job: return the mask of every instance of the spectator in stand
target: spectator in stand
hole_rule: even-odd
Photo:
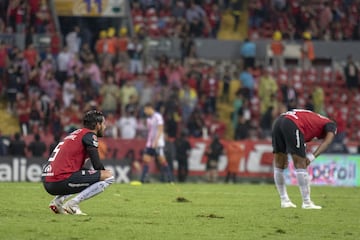
[[[140,106],[144,106],[147,102],[152,102],[152,98],[154,93],[154,86],[151,82],[147,81],[144,82],[144,87],[141,88],[139,92],[138,90],[139,100],[139,104]]]
[[[128,43],[127,48],[127,52],[129,56],[130,60],[130,72],[134,74],[136,73],[139,74],[143,73],[143,65],[142,61],[143,53],[143,46],[142,44],[137,37],[135,37]]]
[[[47,71],[46,76],[45,74],[44,78],[40,79],[40,86],[41,88],[53,101],[58,98],[59,93],[60,95],[61,86],[57,80],[55,78],[52,71]]]
[[[323,3],[322,9],[319,16],[319,21],[320,31],[323,31],[329,28],[331,21],[332,23],[333,17],[333,13],[331,8],[329,2],[325,1]]]
[[[176,152],[176,159],[178,163],[178,181],[181,182],[186,182],[186,177],[187,179],[189,169],[188,166],[188,158],[190,154],[191,148],[191,146],[189,142],[186,137],[187,137],[186,131],[182,131],[179,137],[175,139],[174,143]]]
[[[168,69],[166,70],[167,84],[170,87],[180,87],[182,84],[181,80],[182,81],[185,75],[184,74],[184,70],[180,63],[176,61],[172,61],[174,62],[171,62]]]
[[[21,69],[15,66],[16,65],[11,64],[8,69],[8,79],[6,87],[7,97],[7,104],[8,102],[7,110],[10,114],[14,114],[15,112],[15,106],[17,98],[18,93],[20,88],[20,84],[18,80],[18,73],[20,70]]]
[[[262,68],[262,74],[260,77],[260,82],[258,88],[258,95],[260,102],[260,114],[263,114],[267,111],[270,106],[274,106],[274,101],[270,101],[275,99],[271,97],[275,96],[278,90],[278,86],[276,80],[270,75],[269,70],[270,69]]]
[[[134,114],[134,112],[125,111],[125,112],[120,118],[117,123],[117,125],[120,131],[120,137],[123,139],[133,139],[136,137],[137,131],[137,126],[138,126],[136,118]]]
[[[130,101],[131,96],[132,96],[137,99],[138,98],[138,94],[136,89],[132,81],[126,81],[124,85],[121,87],[120,92],[120,96],[121,102],[122,112],[126,112],[125,111],[126,106]]]
[[[28,149],[31,154],[32,157],[43,157],[45,152],[46,152],[46,145],[41,139],[40,135],[38,133],[34,135],[34,141],[33,141],[28,145]]]
[[[100,69],[98,64],[95,61],[95,59],[93,55],[92,57],[89,61],[84,64],[84,74],[85,74],[87,78],[89,78],[91,86],[95,91],[96,94],[98,94],[98,92],[103,83],[103,82]]]
[[[7,65],[8,67],[9,61],[7,48],[4,42],[2,41],[0,41],[0,77],[1,81],[0,81],[2,84],[3,80],[3,79],[5,75]]]
[[[249,67],[253,68],[255,67],[255,63],[256,47],[255,43],[253,42],[248,38],[246,38],[242,44],[240,53],[242,58],[243,58],[243,65],[244,69],[248,68]]]
[[[61,114],[60,121],[61,119],[61,127],[62,125],[64,129],[63,130],[67,133],[69,133],[81,127],[81,114],[80,107],[76,101],[74,100],[70,106],[68,108],[62,109]]]
[[[285,64],[284,61],[284,57],[283,55],[285,50],[285,46],[283,42],[282,41],[282,35],[280,31],[275,31],[273,35],[273,41],[272,41],[270,46],[273,56],[272,61],[272,65],[275,70],[278,71],[283,68],[284,68]]]
[[[100,89],[99,94],[101,98],[101,106],[102,112],[106,115],[110,114],[108,113],[115,114],[117,110],[117,105],[119,97],[120,92],[120,88],[114,83],[114,78],[112,75],[108,75],[106,81],[106,83],[102,85]]]
[[[25,50],[24,51],[24,57],[27,61],[30,67],[32,68],[36,66],[40,60],[40,57],[37,50],[34,46],[33,44],[29,44]]]
[[[280,87],[281,89],[282,94],[283,98],[283,102],[286,107],[287,105],[288,110],[289,110],[293,109],[294,105],[293,107],[294,102],[296,105],[297,101],[297,95],[298,95],[294,87],[293,86],[292,81],[288,81],[288,82]]]
[[[248,65],[240,75],[239,77],[241,82],[241,86],[243,90],[244,94],[244,95],[247,99],[251,100],[254,94],[255,82],[255,80],[251,72],[251,69],[253,69],[249,66]]]
[[[106,116],[106,127],[104,131],[104,137],[112,138],[117,139],[119,135],[118,132],[117,119],[114,113],[108,113]]]
[[[229,97],[230,91],[230,85],[232,78],[232,74],[230,68],[230,66],[226,66],[225,69],[225,71],[222,77],[222,89],[221,100],[227,103],[229,103],[230,99]]]
[[[347,58],[347,62],[344,68],[344,72],[346,81],[346,85],[348,89],[352,91],[354,95],[358,91],[359,85],[359,70],[356,64],[355,64],[351,55],[350,54]]]
[[[67,46],[66,45],[58,55],[57,58],[57,79],[62,86],[67,77],[68,65],[69,62],[72,57],[72,53],[69,50]]]
[[[22,93],[19,97],[19,99],[16,107],[17,109],[17,117],[19,121],[21,133],[25,136],[29,134],[29,123],[31,107],[30,104],[29,99],[27,99]]]
[[[129,58],[127,51],[127,47],[129,42],[128,31],[126,27],[122,27],[119,32],[119,36],[117,42],[118,57],[118,61],[121,62],[127,63]]]
[[[15,18],[16,26],[16,33],[20,33],[21,34],[25,33],[26,27],[26,23],[28,22],[29,14],[29,10],[28,2],[26,1],[20,1],[18,6],[16,8]]]
[[[15,133],[14,137],[10,142],[9,148],[8,150],[8,154],[12,156],[21,157],[25,157],[26,155],[26,144],[21,138],[21,137],[20,133]]]
[[[203,134],[204,120],[199,109],[195,109],[192,113],[187,123],[187,127],[189,135],[189,136],[197,138],[200,138]]]
[[[85,43],[84,43],[81,48],[79,54],[79,58],[82,63],[83,63],[87,62],[91,60],[93,56],[93,53],[91,49],[89,44]]]
[[[194,36],[186,34],[183,34],[180,36],[181,40],[180,46],[181,58],[181,63],[184,65],[187,59],[190,58],[197,58],[196,49],[195,43],[193,39]]]
[[[325,98],[324,91],[322,87],[316,86],[318,87],[315,87],[312,93],[312,95],[314,106],[314,112],[318,113],[322,115],[326,115],[324,103]]]
[[[247,121],[246,113],[243,112],[241,107],[239,112],[238,110],[237,117],[237,123],[235,129],[234,140],[243,140],[249,138],[250,134],[249,133],[250,125],[248,119]]]
[[[62,92],[62,97],[63,103],[65,108],[70,106],[72,101],[75,99],[75,96],[77,92],[76,89],[75,78],[72,76],[68,76],[67,79],[63,85]]]
[[[35,26],[37,30],[37,33],[41,34],[46,32],[46,28],[49,23],[51,20],[50,10],[48,8],[47,1],[41,1],[41,5],[39,11],[36,13]]]
[[[191,114],[195,108],[197,104],[197,95],[196,90],[190,87],[188,83],[185,83],[183,88],[180,89],[179,94],[179,98],[182,110],[182,118],[183,122],[187,122]]]
[[[73,30],[67,34],[65,38],[66,40],[66,45],[68,46],[69,50],[72,54],[78,54],[80,50],[81,42],[80,34],[80,30],[79,26],[74,26]]]
[[[186,11],[186,19],[188,23],[194,22],[192,21],[195,19],[197,19],[202,22],[203,20],[206,16],[206,14],[204,10],[201,6],[197,5],[194,0],[191,0],[189,6]]]
[[[204,112],[212,114],[217,112],[217,100],[219,89],[219,84],[218,80],[215,76],[215,74],[212,69],[208,76],[205,76],[204,90],[204,94],[206,97],[206,102],[204,108]]]
[[[186,10],[184,1],[180,0],[178,0],[177,2],[176,0],[176,5],[174,6],[172,10],[172,14],[176,19],[180,19],[185,17],[186,13]]]
[[[243,10],[243,1],[241,0],[231,0],[231,12],[233,16],[234,20],[233,30],[235,33],[238,29],[238,28],[240,21],[241,13]]]
[[[303,70],[308,70],[312,67],[312,63],[315,58],[315,54],[314,47],[313,43],[311,39],[311,33],[307,31],[303,33],[303,44],[301,48],[302,57],[301,55],[302,61],[302,66]]]

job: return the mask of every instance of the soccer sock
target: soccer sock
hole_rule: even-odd
[[[168,182],[173,182],[173,175],[171,171],[169,166],[167,165],[169,164],[166,164],[162,166],[162,170],[165,175],[167,176]]]
[[[67,195],[58,195],[55,197],[55,201],[60,201],[62,203],[67,199],[73,195],[71,194]]]
[[[307,172],[306,169],[297,169],[296,171],[296,175],[298,183],[303,200],[303,202],[310,202],[310,188],[309,177]]]
[[[144,183],[145,181],[145,179],[149,170],[149,166],[148,164],[144,164],[142,171],[141,177],[140,181]]]
[[[103,181],[100,181],[91,185],[78,194],[78,195],[71,200],[78,204],[82,201],[83,201],[92,197],[102,192],[110,185],[115,182],[115,178],[113,176],[108,178]]]
[[[274,178],[275,184],[276,186],[281,199],[283,201],[289,200],[289,198],[287,192],[285,183],[284,170],[279,168],[274,168]]]

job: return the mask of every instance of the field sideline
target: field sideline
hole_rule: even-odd
[[[294,203],[298,205],[298,209],[280,209],[280,204],[274,185],[268,184],[259,185],[239,184],[234,185],[214,184],[186,184],[180,185],[158,184],[150,184],[139,186],[133,186],[122,184],[116,184],[110,187],[102,194],[81,204],[81,208],[89,216],[54,215],[47,207],[52,197],[45,192],[40,183],[0,183],[0,239],[26,239],[33,240],[44,239],[48,240],[57,239],[61,240],[100,239],[109,240],[118,239],[220,239],[357,239],[360,235],[360,188],[312,187],[312,197],[315,203],[323,206],[323,210],[301,210],[300,192],[297,187],[289,187],[289,194]],[[177,202],[177,197],[183,197],[191,202]]]

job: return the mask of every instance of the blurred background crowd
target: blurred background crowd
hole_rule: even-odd
[[[15,44],[0,42],[0,93],[4,110],[18,121],[19,131],[18,137],[32,135],[51,135],[57,138],[81,126],[82,113],[92,108],[101,109],[107,116],[106,137],[130,139],[146,137],[146,129],[142,108],[145,103],[152,102],[165,119],[165,131],[169,137],[174,138],[184,131],[190,137],[207,137],[215,134],[221,138],[234,139],[270,139],[272,120],[280,113],[288,109],[302,107],[330,116],[338,122],[340,142],[346,138],[357,141],[360,137],[352,129],[360,121],[354,113],[352,104],[360,100],[358,95],[359,71],[355,61],[350,56],[341,69],[335,70],[328,66],[317,67],[313,65],[314,56],[310,49],[312,40],[340,41],[349,40],[359,40],[360,25],[360,0],[336,0],[332,1],[316,0],[256,0],[252,1],[230,0],[146,0],[131,1],[131,23],[133,28],[110,21],[110,25],[100,23],[93,27],[93,21],[65,19],[61,22],[61,30],[57,29],[48,0],[0,0],[0,34],[25,33],[25,49],[21,49]],[[224,16],[231,17],[231,29],[236,33],[245,21],[248,31],[240,50],[241,58],[237,61],[213,61],[201,59],[197,56],[195,38],[218,38]],[[147,44],[150,38],[180,38],[181,58],[173,58],[164,54],[152,58],[147,55]],[[281,57],[286,47],[285,41],[299,41],[302,45],[303,65],[295,67],[288,66]],[[257,39],[271,39],[274,59],[269,65],[255,61]],[[39,49],[34,46],[33,34],[50,34],[51,46]],[[335,79],[336,88],[329,84],[328,78]]]

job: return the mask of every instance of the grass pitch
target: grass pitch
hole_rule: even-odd
[[[102,239],[106,240],[119,239],[207,239],[221,240],[236,239],[358,239],[360,235],[360,188],[312,187],[312,198],[316,204],[323,205],[323,210],[302,210],[299,189],[295,187],[289,187],[288,192],[294,203],[298,205],[298,209],[281,209],[277,193],[273,185],[263,185],[185,184],[181,185],[151,184],[136,186],[117,184],[111,186],[103,193],[81,204],[81,208],[89,216],[57,215],[53,214],[47,207],[52,197],[46,193],[40,183],[0,183],[0,239],[35,239],[58,240]]]

